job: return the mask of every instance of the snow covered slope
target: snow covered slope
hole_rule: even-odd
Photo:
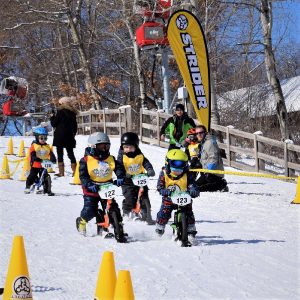
[[[130,221],[125,222],[125,230],[136,240],[128,244],[118,244],[113,240],[104,240],[99,237],[84,237],[79,235],[75,227],[75,219],[80,213],[83,204],[81,187],[68,184],[73,179],[69,176],[53,180],[53,191],[57,195],[52,197],[41,195],[25,195],[23,191],[26,183],[18,181],[20,169],[11,180],[0,180],[0,287],[4,286],[10,255],[12,242],[14,235],[23,235],[33,291],[34,300],[82,300],[93,299],[100,264],[103,252],[107,250],[113,251],[117,270],[126,269],[130,271],[136,299],[158,300],[193,299],[300,299],[300,242],[300,205],[290,205],[295,196],[296,184],[271,179],[248,177],[226,176],[230,191],[226,193],[203,193],[194,202],[194,210],[198,232],[195,246],[188,248],[180,248],[171,238],[171,229],[169,225],[162,239],[155,236],[153,226]],[[141,149],[153,164],[157,174],[164,163],[165,149],[142,144]],[[154,219],[162,201],[159,195],[155,190],[156,181],[152,180],[150,186],[150,198],[152,205],[152,215]],[[80,159],[86,146],[87,136],[77,136],[76,158]],[[8,143],[8,138],[0,137],[0,154],[1,162]],[[112,154],[117,155],[120,140],[112,139]],[[22,137],[13,137],[16,154]],[[122,200],[121,189],[118,189],[117,201],[121,207]],[[32,138],[24,138],[26,147],[30,145]],[[67,164],[66,169],[70,171],[70,163],[66,157]],[[92,220],[89,229],[96,230]]]

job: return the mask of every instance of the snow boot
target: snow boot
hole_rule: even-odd
[[[71,163],[72,175],[72,177],[74,177],[76,169],[77,163]]]
[[[83,218],[79,217],[76,220],[76,227],[79,233],[85,236],[86,234],[86,225],[87,223]]]
[[[26,187],[24,191],[25,194],[30,194],[30,187],[28,188]]]
[[[53,175],[59,177],[63,177],[64,175],[64,163],[62,162],[58,162],[58,166],[59,172]]]
[[[156,223],[156,227],[155,231],[157,235],[161,237],[164,233],[164,230],[165,226],[160,224]]]

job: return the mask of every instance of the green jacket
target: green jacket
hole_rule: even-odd
[[[176,115],[174,115],[165,121],[160,131],[160,135],[164,134],[168,134],[170,137],[170,144],[182,143],[185,139],[187,136],[187,132],[190,128],[194,128],[196,126],[194,120],[187,115],[187,113],[184,113],[182,117],[180,118]]]

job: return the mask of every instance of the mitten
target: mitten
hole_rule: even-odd
[[[118,178],[116,181],[116,185],[119,187],[123,185],[124,181],[124,179],[122,178]]]
[[[92,184],[88,185],[87,190],[94,193],[98,193],[99,189],[99,186],[95,184],[91,183]]]
[[[150,177],[154,177],[155,176],[155,172],[154,169],[148,169],[147,171],[147,175]]]
[[[192,187],[188,189],[188,193],[190,194],[192,198],[194,198],[198,197],[200,193],[198,189],[194,187]]]
[[[160,195],[164,196],[165,197],[169,196],[170,194],[171,196],[171,191],[169,189],[165,188],[164,188],[159,191]]]

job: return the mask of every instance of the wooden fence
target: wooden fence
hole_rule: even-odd
[[[254,134],[241,131],[230,127],[226,127],[218,125],[211,125],[218,138],[219,147],[226,153],[226,158],[223,159],[225,165],[247,171],[268,173],[289,176],[300,175],[300,146],[270,139],[259,134]],[[78,134],[90,134],[96,131],[102,131],[111,136],[118,136],[127,131],[133,131],[139,133],[141,142],[168,148],[168,143],[160,140],[159,132],[165,120],[171,116],[165,113],[141,109],[139,116],[134,113],[130,106],[127,106],[116,109],[92,110],[80,113],[77,118],[78,122]]]
[[[254,134],[241,131],[230,127],[226,127],[218,125],[212,125],[212,128],[218,137],[218,144],[221,149],[224,149],[226,156],[223,160],[225,165],[247,171],[269,173],[290,176],[300,175],[300,146],[270,139],[259,134]],[[167,143],[160,141],[159,131],[165,120],[172,115],[159,112],[144,110],[140,110],[140,133],[141,141],[147,143],[163,147],[168,147]]]
[[[79,113],[77,117],[78,127],[78,134],[90,134],[97,131],[101,131],[106,133],[111,136],[118,136],[127,131],[133,130],[132,121],[132,110],[130,106],[124,106],[117,109],[91,110]]]

